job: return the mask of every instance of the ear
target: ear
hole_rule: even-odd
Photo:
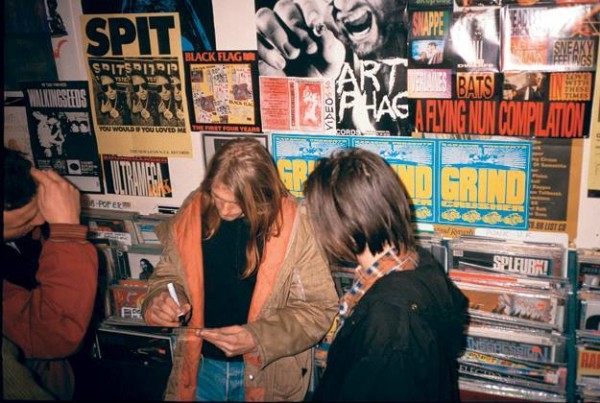
[[[39,112],[38,111],[34,111],[32,114],[37,120],[42,121],[46,121],[47,119],[47,117]]]

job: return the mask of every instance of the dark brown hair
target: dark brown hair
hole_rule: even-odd
[[[36,184],[30,172],[32,165],[30,161],[26,158],[26,154],[22,152],[8,148],[3,146],[2,153],[2,157],[4,164],[4,210],[8,211],[20,208],[31,202],[37,191]]]
[[[242,275],[243,279],[249,276],[257,269],[260,260],[259,245],[265,245],[271,236],[278,236],[280,229],[280,223],[278,219],[283,199],[290,195],[278,175],[277,169],[271,156],[264,146],[257,140],[250,138],[238,138],[227,142],[216,152],[208,165],[206,176],[201,185],[203,211],[202,212],[203,234],[204,240],[212,237],[219,227],[221,220],[211,196],[211,189],[216,184],[220,184],[228,188],[234,195],[249,223],[250,228],[246,251],[247,265]]]
[[[400,180],[386,161],[377,155],[367,150],[355,148],[349,148],[335,151],[330,157],[320,159],[305,184],[304,193],[310,220],[315,230],[317,238],[331,263],[356,262],[356,256],[364,251],[367,245],[372,254],[380,253],[387,244],[395,246],[401,252],[415,249],[415,242],[411,225],[409,204],[405,190]]]

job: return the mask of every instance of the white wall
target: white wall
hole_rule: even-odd
[[[108,195],[90,196],[97,206],[100,202],[104,202],[103,206],[138,211],[145,214],[157,211],[159,205],[174,206],[179,206],[189,192],[198,186],[204,175],[204,165],[201,138],[199,133],[192,132],[193,159],[170,158],[169,162],[173,191],[173,199],[118,196]],[[217,50],[252,50],[256,48],[256,36],[254,26],[254,0],[213,0]],[[575,247],[600,248],[600,198],[587,198],[587,180],[590,149],[590,140],[586,139],[584,143],[583,166],[581,179],[578,230]],[[598,112],[600,93],[600,80],[596,80],[596,98],[593,110]]]

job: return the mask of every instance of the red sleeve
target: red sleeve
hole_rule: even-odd
[[[62,224],[52,224],[50,228],[50,237],[43,245],[37,275],[38,287],[30,291],[3,280],[3,334],[21,347],[28,358],[39,358],[44,359],[64,357],[75,352],[87,330],[91,318],[97,287],[97,279],[98,259],[95,247],[86,240],[87,227],[82,225]]]

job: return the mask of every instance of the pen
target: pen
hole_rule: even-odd
[[[167,286],[169,293],[171,297],[175,302],[179,307],[180,305],[180,301],[179,303],[178,297],[175,290],[173,283],[168,283]]]
[[[174,287],[173,283],[168,283],[167,286],[169,293],[171,297],[179,307],[181,306],[177,295]],[[181,324],[185,323],[185,318],[183,313],[182,313],[178,315],[178,319]]]

